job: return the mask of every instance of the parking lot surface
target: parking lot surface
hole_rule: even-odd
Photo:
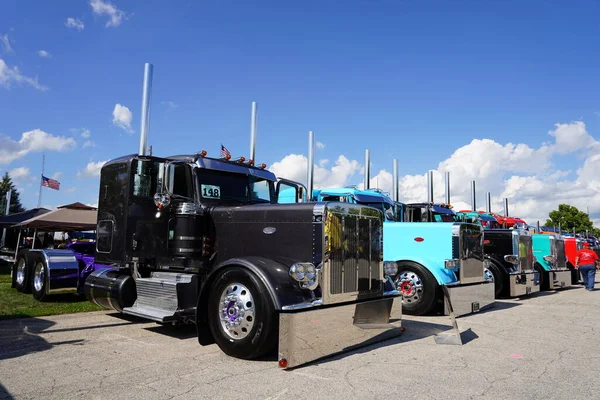
[[[0,321],[0,399],[73,399],[199,399],[204,398],[253,399],[397,398],[420,399],[600,399],[600,291],[598,283],[596,291],[588,292],[580,286],[555,292],[537,293],[530,298],[497,301],[491,310],[457,319],[459,327],[464,332],[462,346],[436,344],[432,335],[451,329],[450,319],[444,316],[416,317],[404,316],[405,333],[399,337],[351,352],[321,360],[290,371],[279,370],[275,359],[256,361],[237,360],[224,355],[216,345],[202,347],[197,342],[194,326],[163,326],[110,312],[102,312]]]

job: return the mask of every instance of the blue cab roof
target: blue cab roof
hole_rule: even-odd
[[[351,187],[345,187],[341,188],[330,188],[313,190],[313,199],[319,199],[330,196],[353,196],[358,202],[365,203],[379,203],[384,202],[394,206],[394,203],[389,196],[384,193],[373,190],[362,190]]]

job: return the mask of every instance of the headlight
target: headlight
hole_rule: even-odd
[[[317,275],[318,271],[314,264],[310,263],[296,263],[291,266],[289,270],[289,274],[293,279],[302,284],[301,286],[307,289],[314,290],[318,286],[318,282]]]
[[[553,263],[554,261],[554,257],[552,256],[543,256],[543,258],[546,262]]]
[[[393,262],[387,261],[383,263],[384,270],[384,274],[388,276],[395,276],[398,272],[398,267],[396,262]]]
[[[447,269],[451,269],[451,270],[455,269],[459,267],[459,260],[457,259],[448,259],[450,260],[445,260],[445,268]]]

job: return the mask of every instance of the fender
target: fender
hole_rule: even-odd
[[[299,285],[290,278],[289,273],[289,266],[280,262],[264,257],[251,256],[247,257],[233,258],[225,261],[215,267],[208,276],[201,286],[196,309],[196,323],[198,335],[198,339],[201,345],[206,345],[214,343],[212,336],[208,327],[207,312],[208,299],[215,280],[222,270],[234,266],[243,268],[255,274],[260,281],[264,284],[272,301],[276,311],[281,310],[283,306],[301,303],[313,300],[313,293],[306,289],[301,289]]]
[[[459,280],[458,279],[454,271],[446,268],[445,269],[444,260],[440,261],[430,257],[413,257],[409,259],[407,258],[401,260],[397,260],[398,264],[404,261],[409,261],[414,262],[421,265],[431,272],[438,284],[443,285],[455,283]]]
[[[46,279],[46,294],[51,294],[59,292],[73,292],[77,291],[79,280],[79,264],[74,252],[70,250],[40,249],[32,249],[29,253],[41,253],[45,260],[47,268]]]

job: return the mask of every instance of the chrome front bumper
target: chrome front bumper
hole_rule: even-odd
[[[527,272],[525,273],[518,273],[509,275],[509,281],[510,297],[517,297],[521,296],[526,295],[540,291],[540,281],[539,272]]]
[[[477,312],[492,306],[495,301],[495,287],[493,282],[483,282],[479,283],[464,285],[446,285],[450,296],[450,299],[455,316],[459,316]],[[444,314],[449,315],[448,305],[444,301]]]
[[[279,366],[286,369],[291,368],[328,356],[388,339],[400,335],[401,331],[402,301],[401,295],[363,302],[326,307],[318,307],[294,311],[282,311],[279,315]]]
[[[572,275],[570,270],[566,269],[568,270],[548,271],[549,285],[549,289],[559,289],[571,286]]]

